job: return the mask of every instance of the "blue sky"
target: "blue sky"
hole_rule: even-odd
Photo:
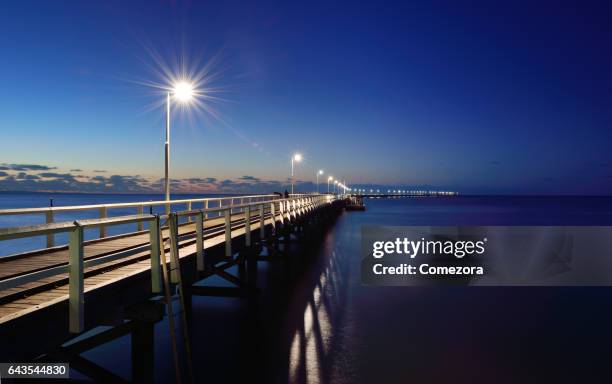
[[[85,183],[103,183],[98,187],[119,191],[127,181],[147,180],[147,187],[156,188],[163,173],[164,112],[159,106],[164,96],[138,82],[162,80],[155,69],[159,65],[151,51],[171,64],[184,56],[190,65],[204,64],[216,57],[214,71],[220,75],[213,85],[222,89],[222,100],[212,104],[220,119],[201,112],[174,110],[172,136],[172,176],[178,180],[214,178],[215,183],[197,186],[184,182],[181,188],[220,188],[222,180],[234,181],[252,175],[251,188],[263,188],[259,182],[281,187],[288,177],[291,152],[303,152],[306,161],[297,168],[297,178],[310,183],[319,167],[357,185],[426,186],[469,193],[564,194],[610,194],[612,190],[612,153],[608,148],[612,138],[612,33],[610,5],[603,2],[411,2],[308,2],[293,5],[286,2],[84,1],[65,2],[23,1],[6,3],[0,16],[0,111],[0,165],[0,189],[38,189],[88,188]],[[19,165],[40,165],[52,168],[52,172],[34,169],[18,171]],[[39,177],[24,184],[19,172]],[[41,177],[40,173],[56,173],[62,177]],[[109,181],[113,175],[121,177],[121,183]]]

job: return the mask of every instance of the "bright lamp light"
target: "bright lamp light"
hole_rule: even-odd
[[[194,89],[193,85],[187,82],[183,81],[175,84],[173,91],[175,98],[182,102],[188,102],[193,98],[194,94]]]

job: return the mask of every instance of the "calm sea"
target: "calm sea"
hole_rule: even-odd
[[[254,304],[241,299],[195,297],[190,328],[197,382],[340,383],[392,383],[421,382],[476,383],[607,382],[602,378],[609,377],[609,347],[612,343],[612,289],[605,287],[364,287],[360,281],[360,229],[364,224],[410,225],[612,225],[612,199],[591,197],[455,197],[440,198],[368,199],[366,212],[344,212],[320,243],[313,244],[305,254],[293,257],[310,260],[296,269],[289,270],[284,263],[259,263],[258,285],[263,291]],[[127,379],[131,378],[129,335],[83,354],[87,358]],[[167,319],[155,325],[155,369],[157,382],[172,382],[174,378]],[[56,195],[57,204],[130,201],[139,200],[144,196],[96,195]],[[47,195],[0,195],[0,207],[45,206]]]

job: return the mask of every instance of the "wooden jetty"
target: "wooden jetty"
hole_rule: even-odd
[[[274,245],[281,241],[289,241],[291,234],[338,214],[348,201],[343,195],[309,194],[283,198],[277,195],[267,195],[62,207],[0,210],[0,215],[40,214],[45,216],[45,224],[0,229],[0,240],[46,236],[48,248],[0,258],[0,361],[14,361],[39,355],[98,325],[113,325],[116,333],[125,327],[126,321],[160,317],[157,305],[142,311],[143,305],[162,293],[161,253],[166,255],[166,262],[171,264],[171,282],[177,282],[180,273],[183,280],[189,282],[184,291],[188,296],[197,294],[227,296],[239,296],[252,293],[254,287],[239,276],[230,275],[226,270],[237,265],[241,268],[248,263],[249,255],[265,246],[270,248],[269,254],[274,254]],[[99,211],[100,218],[65,222],[53,222],[57,212]],[[86,347],[77,343],[66,357],[67,350],[56,349],[57,355],[70,360],[71,364],[90,366],[77,355]],[[112,236],[107,235],[108,226],[134,224],[135,231]],[[234,284],[228,287],[207,286],[200,284],[214,274]],[[109,217],[108,212],[118,208],[136,210],[134,215]],[[161,215],[146,214],[147,209],[154,206],[165,206],[169,214]],[[55,245],[55,235],[59,233],[66,233],[70,236],[68,245]],[[84,230],[98,228],[100,238],[84,241]],[[169,224],[173,219],[178,231],[169,231]],[[176,206],[187,207],[181,211],[172,211]],[[171,252],[177,252],[177,258],[169,257]],[[98,342],[107,338],[100,335]],[[173,265],[178,259],[181,266]],[[105,377],[102,371],[98,377]]]
[[[394,198],[417,197],[452,197],[460,195],[458,192],[446,191],[392,191],[394,192],[388,191],[390,192],[352,192],[350,196],[354,196],[362,198]]]

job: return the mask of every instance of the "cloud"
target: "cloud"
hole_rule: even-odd
[[[57,169],[56,167],[26,164],[2,164],[3,169],[0,173],[0,191],[33,191],[103,193],[163,193],[164,179],[143,177],[139,175],[96,175],[90,176],[81,174],[82,170],[75,167],[68,172],[39,172]],[[279,192],[291,188],[287,180],[266,180],[250,175],[245,175],[235,179],[227,178],[222,180],[212,177],[195,177],[170,180],[173,193],[242,193],[246,194]],[[314,184],[309,182],[296,181],[296,191],[314,191]],[[22,168],[24,171],[14,172]],[[95,170],[99,173],[107,171]]]
[[[93,172],[98,173],[105,173],[108,171],[104,170],[93,170]]]
[[[35,175],[30,175],[24,172],[19,172],[21,173],[17,174],[15,178],[19,180],[35,180],[40,178],[39,176]]]
[[[251,176],[246,175],[241,177],[240,176],[239,180],[249,181],[253,182],[257,182],[261,181],[261,179],[253,176]]]
[[[50,178],[68,181],[74,181],[75,179],[74,175],[67,173],[64,174],[51,172],[46,172],[42,173],[39,173],[38,176],[44,178]]]
[[[213,177],[208,177],[210,178],[192,178],[184,179],[188,182],[196,184],[215,184],[217,181],[217,179]]]
[[[50,167],[42,165],[30,164],[11,164],[3,163],[1,164],[0,165],[0,170],[26,171],[40,171],[57,169],[57,167]]]

